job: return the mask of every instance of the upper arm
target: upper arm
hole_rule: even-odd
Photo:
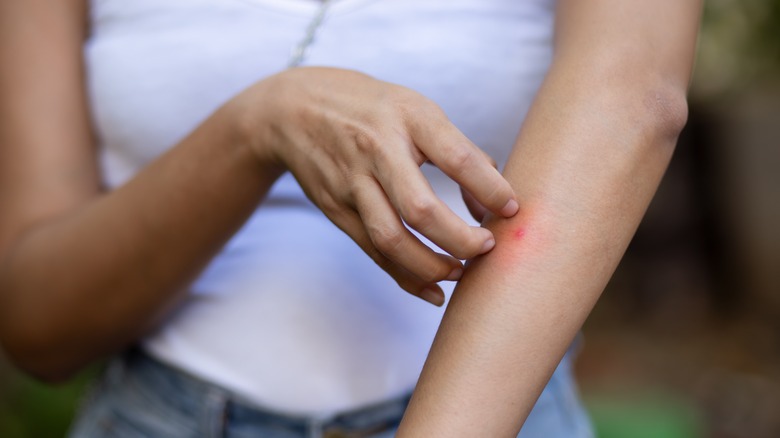
[[[638,0],[559,0],[556,13],[555,51],[557,59],[577,60],[583,64],[604,62],[614,65],[616,61],[637,69],[633,73],[641,73],[639,69],[649,70],[648,73],[663,76],[664,80],[674,81],[685,89],[689,81],[694,55],[703,0],[658,0],[654,1]]]
[[[0,2],[0,111],[0,228],[0,254],[19,236],[34,223],[49,219],[77,206],[98,193],[99,180],[85,94],[82,55],[82,45],[87,33],[87,0],[52,1],[36,0],[7,0]]]
[[[687,120],[687,105],[685,97],[692,71],[703,0],[659,0],[655,1],[637,0],[559,0],[556,9],[555,53],[552,73],[559,75],[567,75],[569,80],[561,81],[575,84],[571,92],[591,101],[616,101],[623,106],[630,100],[638,113],[647,115],[646,119],[656,126],[664,126],[675,137]]]

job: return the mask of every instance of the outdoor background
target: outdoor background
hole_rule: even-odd
[[[690,120],[664,182],[617,273],[585,327],[585,344],[577,366],[583,395],[601,438],[780,438],[780,0],[708,0],[698,59],[690,100]],[[87,372],[75,382],[56,388],[45,387],[18,374],[4,361],[0,351],[0,438],[62,437],[83,388],[95,371]]]

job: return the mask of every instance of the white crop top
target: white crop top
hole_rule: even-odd
[[[189,298],[161,329],[143,341],[148,352],[159,359],[229,389],[260,406],[287,413],[325,415],[394,397],[414,387],[443,311],[405,293],[354,244],[309,202],[289,173],[279,180],[263,204],[192,285]],[[92,0],[92,34],[85,46],[88,85],[106,185],[111,189],[131,179],[140,168],[177,143],[220,105],[251,84],[285,68],[294,46],[301,40],[319,5],[313,0]],[[550,63],[554,6],[551,0],[336,0],[309,51],[305,64],[355,69],[381,79],[412,88],[439,103],[455,124],[501,164],[506,160],[524,116]],[[423,167],[437,193],[458,213],[470,219],[456,186],[432,167]],[[442,283],[449,296],[452,283]]]

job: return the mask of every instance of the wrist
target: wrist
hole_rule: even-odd
[[[264,174],[277,178],[287,170],[275,147],[278,142],[274,137],[274,114],[278,109],[275,103],[270,102],[267,87],[260,83],[242,93],[227,103],[222,109],[229,126],[230,140],[244,152],[251,156],[252,160],[258,165],[258,169]],[[262,105],[257,104],[262,101]]]

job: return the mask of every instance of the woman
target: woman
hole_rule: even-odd
[[[4,348],[20,367],[45,380],[62,380],[90,362],[136,344],[111,364],[71,433],[75,436],[376,436],[394,434],[442,314],[394,291],[398,286],[439,306],[445,299],[439,281],[461,279],[397,435],[402,436],[515,436],[546,436],[590,436],[572,385],[568,356],[554,371],[618,261],[659,181],[685,118],[685,100],[700,6],[699,1],[626,2],[622,0],[552,1],[335,0],[327,11],[309,0],[137,0],[72,0],[51,5],[36,1],[3,2],[1,14],[2,102],[0,324]],[[459,185],[484,228],[469,226],[457,201]],[[475,143],[502,165],[512,150],[502,179]],[[447,254],[437,254],[420,243],[404,222]],[[306,54],[304,68],[285,69],[299,63],[294,46]],[[464,273],[459,261],[482,255]],[[514,137],[532,100],[533,104],[516,143]]]

